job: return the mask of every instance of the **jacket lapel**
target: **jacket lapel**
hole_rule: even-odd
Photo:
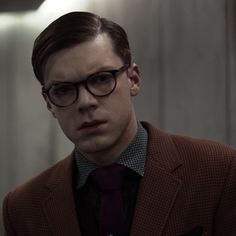
[[[163,230],[168,219],[168,217],[174,204],[177,194],[181,187],[181,181],[173,175],[174,171],[181,166],[181,161],[176,150],[171,138],[167,135],[145,123],[144,126],[148,131],[149,136],[148,151],[145,166],[145,173],[140,183],[140,187],[137,199],[131,230],[131,235],[153,235],[157,236],[162,234]]]
[[[46,185],[46,187],[49,191],[48,195],[43,202],[42,206],[50,227],[53,235],[57,236],[62,235],[79,236],[80,234],[78,219],[76,210],[76,206],[72,187],[73,181],[72,175],[73,175],[73,154],[64,160],[59,163],[55,171],[52,175],[49,181]]]

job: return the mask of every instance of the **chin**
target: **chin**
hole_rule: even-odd
[[[78,142],[76,145],[76,146],[81,153],[87,154],[100,153],[105,152],[111,149],[113,146],[114,141],[113,143],[111,140],[105,139],[101,139],[101,138],[97,140],[90,140],[83,142]]]

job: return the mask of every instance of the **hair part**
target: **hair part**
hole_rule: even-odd
[[[132,58],[127,35],[124,29],[119,25],[111,21],[89,12],[71,12],[60,17],[50,24],[47,28],[42,31],[36,39],[34,43],[32,57],[32,63],[34,72],[36,77],[41,84],[44,85],[44,80],[43,75],[45,66],[48,60],[51,55],[64,49],[70,48],[74,46],[82,43],[92,39],[99,35],[99,34],[106,33],[111,39],[114,51],[125,63],[131,63]]]

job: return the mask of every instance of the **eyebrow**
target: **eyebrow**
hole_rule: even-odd
[[[117,69],[113,67],[115,66],[104,66],[106,67],[102,67],[96,70],[98,71],[91,73],[84,77],[85,78],[80,81],[75,82],[73,81],[62,81],[56,80],[51,83],[52,84],[47,85],[47,88],[50,88],[51,86],[63,83],[76,83],[84,81],[88,78],[94,76],[98,75],[98,74],[103,72],[116,70]],[[59,77],[63,78],[65,76],[61,76],[59,72],[57,77]]]

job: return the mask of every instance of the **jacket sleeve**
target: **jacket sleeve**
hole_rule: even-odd
[[[4,231],[4,236],[16,236],[16,234],[13,229],[13,225],[11,224],[9,210],[9,204],[10,192],[5,198],[3,202],[3,215]]]
[[[213,235],[219,236],[226,235],[231,236],[236,235],[236,154],[232,159],[231,165],[228,174],[223,192],[221,198],[215,217],[214,228],[214,233]]]

